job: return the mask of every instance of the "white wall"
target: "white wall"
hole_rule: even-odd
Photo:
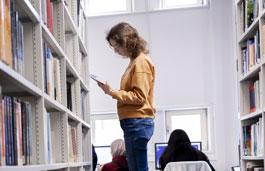
[[[113,53],[105,39],[105,32],[118,22],[125,21],[137,28],[139,32],[149,43],[150,54],[156,69],[155,101],[158,109],[165,108],[170,108],[204,106],[208,106],[212,109],[210,114],[213,116],[213,129],[215,144],[214,154],[210,156],[213,164],[217,170],[230,170],[231,166],[238,164],[237,150],[238,136],[237,106],[236,89],[235,59],[233,39],[232,4],[230,0],[212,0],[210,4],[210,8],[198,8],[179,10],[173,10],[142,13],[95,17],[88,19],[88,46],[90,61],[90,72],[108,79],[114,88],[119,89],[120,79],[129,61],[121,58],[117,55]],[[99,89],[95,83],[91,81],[91,107],[92,113],[97,112],[116,111],[116,101],[107,96]],[[157,112],[156,129],[152,141],[154,142],[160,140],[164,137],[160,133],[164,125],[162,113]],[[150,164],[150,170],[153,170],[153,164]],[[233,137],[228,140],[227,137]]]

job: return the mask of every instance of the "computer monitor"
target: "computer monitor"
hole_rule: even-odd
[[[164,150],[167,146],[169,144],[165,143],[155,143],[155,165],[156,169],[161,169],[161,167],[159,161],[160,157],[162,154]],[[201,146],[201,142],[191,142],[191,145],[195,148],[201,151],[202,147]]]
[[[97,155],[98,160],[97,162],[98,166],[100,164],[104,164],[112,161],[112,157],[110,151],[111,153],[110,146],[95,146],[95,151]]]

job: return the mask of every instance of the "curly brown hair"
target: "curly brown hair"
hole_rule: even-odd
[[[111,38],[113,40],[123,48],[129,52],[132,58],[134,58],[138,57],[141,52],[142,52],[148,55],[149,51],[146,47],[147,46],[147,42],[144,39],[140,37],[137,31],[137,30],[127,23],[123,22],[121,22],[111,28],[111,29],[107,34],[106,39],[109,43],[111,46],[110,41]]]

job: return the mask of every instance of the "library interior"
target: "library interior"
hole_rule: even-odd
[[[265,119],[265,0],[0,0],[0,171],[114,171],[119,170],[136,171],[141,170],[186,171],[264,171],[265,159],[264,127]]]

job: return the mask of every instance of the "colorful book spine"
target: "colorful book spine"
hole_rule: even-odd
[[[47,26],[51,33],[54,34],[53,25],[53,6],[50,0],[46,0],[47,17]]]
[[[3,17],[3,9],[2,11],[3,7],[3,0],[0,0],[0,10],[1,8],[0,13],[0,60],[4,59],[3,58],[3,51],[4,49],[3,44],[4,46],[3,42],[4,44],[4,39],[3,35],[5,34],[3,34],[4,28],[2,17],[3,19],[2,15]]]
[[[4,101],[2,97],[1,100],[1,136],[2,134],[1,139],[1,145],[2,143],[1,152],[1,166],[5,166],[6,164],[6,148],[5,150],[6,142],[5,144],[6,140],[5,129],[6,131],[5,124],[5,118],[4,109],[5,111],[4,106]]]
[[[254,85],[253,85],[249,87],[250,99],[250,112],[254,112],[256,110],[255,99],[255,92]]]
[[[17,164],[18,166],[22,166],[23,165],[22,156],[22,130],[21,115],[21,107],[20,100],[18,99],[16,104],[16,108],[17,126],[16,139],[17,137]]]
[[[10,8],[10,0],[2,0],[2,4],[1,2],[3,8],[1,8],[2,16],[2,28],[3,28],[1,37],[2,39],[2,41],[1,41],[3,45],[2,52],[2,56],[1,60],[3,61],[12,68],[13,67],[12,56],[12,51],[11,34],[11,25]]]

